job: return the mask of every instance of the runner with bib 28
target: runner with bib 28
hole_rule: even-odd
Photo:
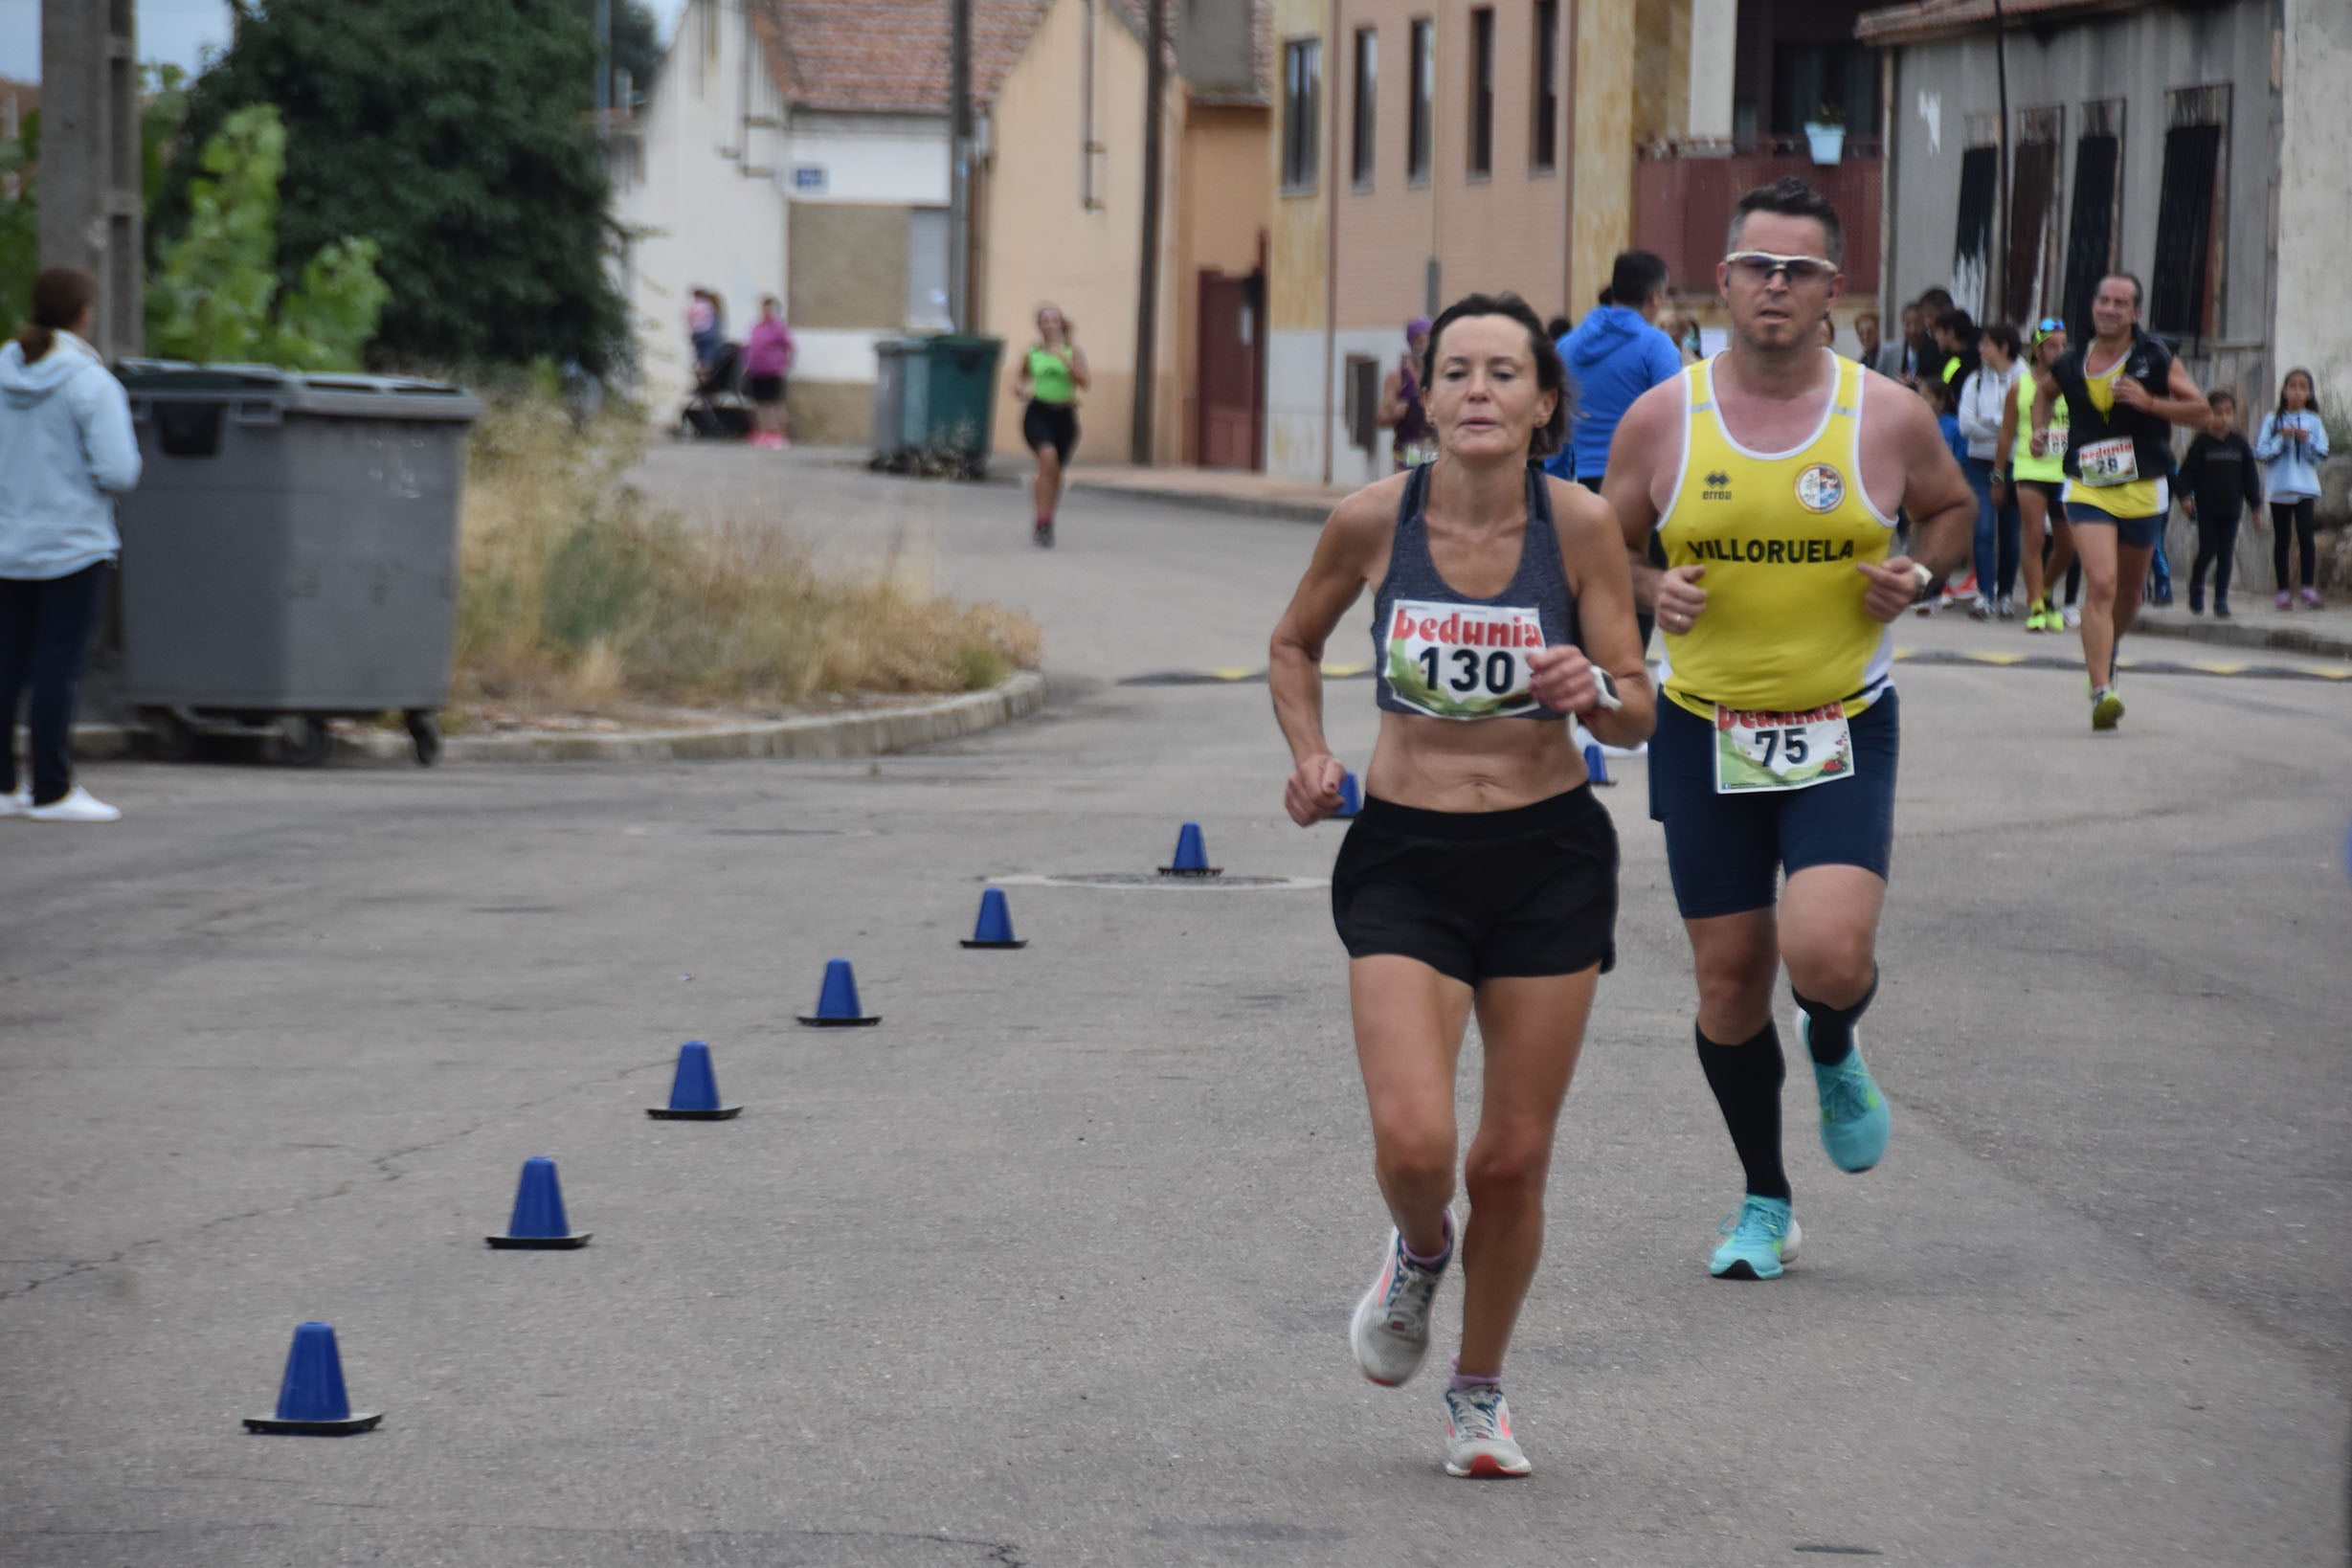
[[[1781,1150],[1781,1045],[1771,1015],[1775,974],[1784,963],[1798,1005],[1797,1031],[1814,1064],[1823,1142],[1833,1163],[1849,1173],[1870,1169],[1884,1154],[1892,1118],[1856,1045],[1854,1024],[1877,991],[1876,932],[1891,858],[1898,724],[1888,623],[1934,594],[1970,550],[1977,502],[1925,402],[1902,387],[1819,346],[1817,325],[1842,290],[1839,216],[1809,185],[1788,178],[1740,198],[1716,278],[1732,320],[1729,347],[1637,400],[1616,437],[1602,491],[1621,518],[1640,594],[1654,602],[1667,658],[1657,728],[1648,753],[1652,817],[1663,823],[1672,887],[1691,943],[1698,990],[1697,1054],[1744,1169],[1746,1192],[1709,1265],[1716,1277],[1774,1279],[1796,1254],[1800,1235]],[[1897,507],[1914,518],[1914,557],[1893,554]],[[1670,562],[1661,572],[1641,559],[1654,527]]]
[[[1632,747],[1650,735],[1655,707],[1635,628],[1630,576],[1615,519],[1600,497],[1530,465],[1558,443],[1565,420],[1565,371],[1536,315],[1517,297],[1470,295],[1437,318],[1421,368],[1436,459],[1357,491],[1335,509],[1271,642],[1270,693],[1294,760],[1284,805],[1302,826],[1336,813],[1344,770],[1324,738],[1320,666],[1328,639],[1350,606],[1370,588],[1380,726],[1362,802],[1333,872],[1333,915],[1348,953],[1355,1041],[1371,1113],[1376,1174],[1395,1227],[1351,1325],[1351,1345],[1364,1377],[1390,1387],[1410,1379],[1426,1356],[1433,1299],[1455,1250],[1456,1064],[1473,1008],[1484,1050],[1483,1105],[1462,1172],[1470,1208],[1460,1238],[1466,1279],[1461,1349],[1447,1392],[1446,1470],[1457,1477],[1528,1474],[1499,1386],[1504,1355],[1542,1246],[1543,1195],[1558,1113],[1575,1067],[1600,974],[1613,963],[1618,862],[1616,835],[1566,731],[1573,713],[1602,740]]]

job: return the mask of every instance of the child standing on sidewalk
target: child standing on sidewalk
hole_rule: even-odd
[[[2275,413],[2264,418],[2253,451],[2269,467],[2277,609],[2288,610],[2292,603],[2291,543],[2298,542],[2303,603],[2316,610],[2322,604],[2316,584],[2315,511],[2318,489],[2318,465],[2330,455],[2324,426],[2315,407],[2314,382],[2309,370],[2298,367],[2285,373]]]
[[[2263,499],[2262,481],[2253,450],[2235,427],[2236,400],[2231,392],[2219,389],[2207,396],[2212,417],[2208,430],[2196,436],[2179,468],[2184,508],[2198,529],[2198,548],[2188,584],[2188,608],[2192,615],[2203,615],[2203,588],[2207,563],[2214,565],[2213,611],[2217,618],[2229,618],[2228,595],[2242,505],[2258,515]]]

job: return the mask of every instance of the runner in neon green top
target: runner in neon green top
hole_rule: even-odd
[[[1036,315],[1041,341],[1027,351],[1015,377],[1014,393],[1027,401],[1022,423],[1024,441],[1037,456],[1038,466],[1033,487],[1036,509],[1033,539],[1041,548],[1050,548],[1054,540],[1054,515],[1066,480],[1065,467],[1078,437],[1076,399],[1078,392],[1090,387],[1090,371],[1084,352],[1072,341],[1072,328],[1056,304],[1042,304]]]
[[[2029,606],[2025,629],[2029,633],[2065,631],[2063,616],[2051,602],[2050,587],[2064,579],[2074,558],[2073,535],[2062,499],[2064,481],[2063,453],[2070,419],[2063,395],[2052,404],[2049,438],[2039,453],[2031,430],[2031,411],[2038,385],[2032,371],[2019,377],[2010,407],[2005,411],[1996,450],[2009,455],[2006,483],[2015,491],[2022,521],[2021,564]],[[2031,337],[2031,364],[2044,372],[2067,347],[2066,325],[2054,317],[2041,320]],[[2043,553],[2046,527],[2050,549],[2046,566]]]

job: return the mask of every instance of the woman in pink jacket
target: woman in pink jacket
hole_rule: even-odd
[[[789,446],[786,425],[786,381],[795,358],[795,344],[789,327],[781,318],[778,300],[770,295],[760,301],[760,316],[746,343],[744,367],[746,391],[753,405],[753,425],[749,439],[755,446],[777,449]]]

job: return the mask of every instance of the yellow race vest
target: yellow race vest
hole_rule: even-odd
[[[1858,437],[1864,370],[1857,362],[1835,358],[1837,385],[1815,434],[1789,453],[1759,455],[1736,445],[1722,420],[1712,388],[1713,360],[1686,369],[1685,441],[1681,470],[1658,530],[1670,566],[1703,565],[1708,606],[1686,634],[1665,634],[1667,695],[1692,713],[1713,719],[1715,706],[1794,713],[1843,700],[1856,712],[1889,683],[1892,634],[1863,609],[1869,582],[1856,565],[1887,560],[1892,550],[1895,520],[1876,513],[1862,490]]]
[[[2170,504],[2168,486],[2161,474],[2113,485],[2094,486],[2070,478],[2063,496],[2069,506],[2089,505],[2113,518],[2137,519],[2167,513]],[[2085,365],[2084,377],[2091,403],[2102,416],[2108,414],[2115,406],[2115,381],[2130,357],[2127,353],[2103,374],[2092,375]],[[2053,422],[2053,434],[2060,433]]]

